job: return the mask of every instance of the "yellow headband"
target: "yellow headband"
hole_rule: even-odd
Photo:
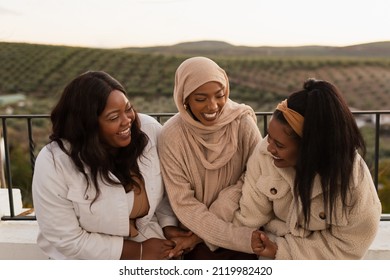
[[[285,99],[285,100],[278,104],[276,109],[277,109],[282,112],[284,116],[288,123],[297,134],[301,137],[302,137],[304,118],[302,115],[295,111],[287,107],[287,99]]]

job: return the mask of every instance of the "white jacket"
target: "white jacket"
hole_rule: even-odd
[[[91,187],[86,192],[86,181],[84,175],[79,172],[69,157],[60,149],[56,143],[51,143],[41,150],[36,160],[32,186],[34,207],[40,231],[38,237],[37,242],[41,249],[52,259],[119,259],[122,252],[123,240],[129,238],[129,214],[132,208],[133,192],[126,194],[122,186],[113,186],[104,182],[98,177],[101,193],[97,200],[91,205],[92,200],[95,196],[95,189]],[[136,220],[139,235],[132,239],[139,242],[153,237],[164,238],[162,228],[169,225],[177,225],[177,221],[165,196],[156,145],[161,126],[155,119],[147,115],[139,114],[141,122],[141,128],[148,136],[150,140],[145,151],[145,156],[139,160],[139,166],[144,179],[150,207],[148,215]]]

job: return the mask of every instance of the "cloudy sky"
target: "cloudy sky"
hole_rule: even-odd
[[[144,46],[167,45],[190,41],[209,40],[220,40],[236,45],[259,46],[291,46],[316,45],[343,46],[378,41],[390,41],[390,0],[321,0],[159,0],[0,0],[0,42],[21,42],[90,47],[107,48],[115,48],[133,46]]]

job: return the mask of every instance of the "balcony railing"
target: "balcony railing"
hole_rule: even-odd
[[[33,215],[15,214],[13,194],[12,188],[13,184],[13,174],[11,174],[10,141],[9,140],[8,129],[9,121],[18,119],[26,121],[29,152],[29,159],[32,173],[34,171],[35,159],[38,152],[36,148],[36,143],[33,138],[34,130],[33,121],[39,119],[49,119],[49,115],[45,114],[39,115],[0,115],[0,117],[2,124],[2,135],[4,143],[4,150],[0,153],[2,166],[0,166],[2,174],[2,181],[8,187],[9,209],[10,215],[1,217],[2,220],[34,220],[37,218]],[[373,148],[373,167],[372,174],[374,183],[377,190],[378,190],[378,186],[380,151],[380,137],[381,127],[390,126],[390,110],[378,110],[374,111],[353,111],[359,127],[369,127],[374,129],[374,136],[373,143],[366,146]],[[259,128],[262,132],[263,137],[267,134],[268,121],[273,112],[256,112]],[[162,124],[168,119],[174,115],[174,113],[148,113],[149,115],[154,117]],[[382,215],[382,220],[390,220],[390,215]],[[49,135],[45,135],[47,141]]]

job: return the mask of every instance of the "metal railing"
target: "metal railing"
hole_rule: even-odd
[[[28,142],[29,146],[29,155],[31,170],[32,174],[34,171],[35,160],[37,152],[36,150],[36,144],[33,138],[33,120],[38,119],[49,119],[49,115],[45,114],[41,114],[39,115],[0,115],[0,117],[2,124],[2,136],[4,140],[4,145],[3,156],[0,152],[2,166],[0,166],[3,177],[2,179],[5,183],[8,189],[10,211],[10,215],[1,217],[2,220],[34,220],[37,218],[33,215],[25,215],[21,214],[15,215],[13,195],[12,187],[13,185],[11,170],[10,147],[8,131],[8,121],[10,120],[21,119],[26,121]],[[381,120],[387,118],[384,123],[390,125],[390,110],[375,110],[371,111],[352,111],[357,120],[365,117],[363,121],[367,125],[374,127],[374,139],[373,180],[376,188],[378,191],[379,162],[380,142],[380,136]],[[267,134],[268,121],[273,112],[255,112],[258,119],[258,125],[262,132],[263,137]],[[146,113],[155,118],[162,124],[176,113]],[[382,220],[390,220],[390,216],[386,214],[382,215]]]

